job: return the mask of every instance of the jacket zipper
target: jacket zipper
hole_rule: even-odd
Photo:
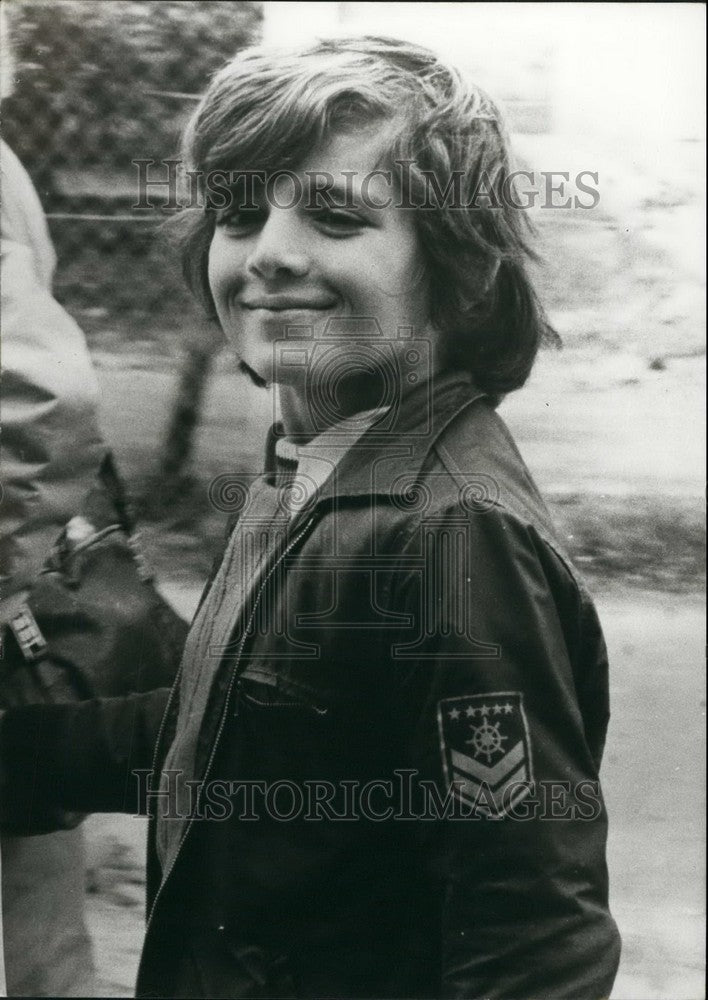
[[[228,715],[229,704],[236,680],[240,659],[264,589],[278,566],[310,528],[315,519],[313,515],[291,540],[273,564],[261,583],[255,598],[248,621],[238,648],[225,699],[222,716],[204,774],[204,780],[209,775]],[[146,926],[145,941],[150,930],[160,897],[173,871],[194,819],[194,811],[187,824],[172,861],[162,879],[154,900]],[[153,761],[153,774],[155,773],[160,742],[163,734],[168,713],[181,671],[181,668],[171,692],[160,728]],[[198,810],[201,792],[200,787],[196,805]],[[141,969],[137,972],[139,978]]]

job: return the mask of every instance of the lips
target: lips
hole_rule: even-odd
[[[284,296],[272,296],[270,297],[258,298],[240,302],[241,307],[251,311],[264,310],[274,312],[297,311],[322,311],[332,308],[336,303],[332,300],[312,299],[308,300]]]

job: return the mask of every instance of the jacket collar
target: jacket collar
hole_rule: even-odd
[[[474,385],[471,376],[458,372],[446,372],[405,394],[398,405],[394,405],[386,418],[377,422],[347,449],[318,493],[316,504],[338,497],[368,497],[382,495],[399,498],[402,505],[410,501],[410,490],[435,442],[449,423],[463,410],[487,394]]]

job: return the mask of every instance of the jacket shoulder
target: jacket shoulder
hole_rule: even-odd
[[[496,512],[529,529],[554,551],[574,574],[572,565],[545,503],[504,421],[485,399],[474,402],[453,418],[433,443],[422,471],[438,500],[447,507],[458,505],[464,510],[473,513]]]

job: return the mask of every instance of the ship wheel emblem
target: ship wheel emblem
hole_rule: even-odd
[[[499,730],[499,723],[490,723],[485,713],[481,725],[472,727],[472,737],[464,742],[473,746],[475,758],[481,755],[486,755],[487,764],[490,764],[494,753],[499,752],[502,756],[505,752],[502,743],[509,738],[501,734]]]

